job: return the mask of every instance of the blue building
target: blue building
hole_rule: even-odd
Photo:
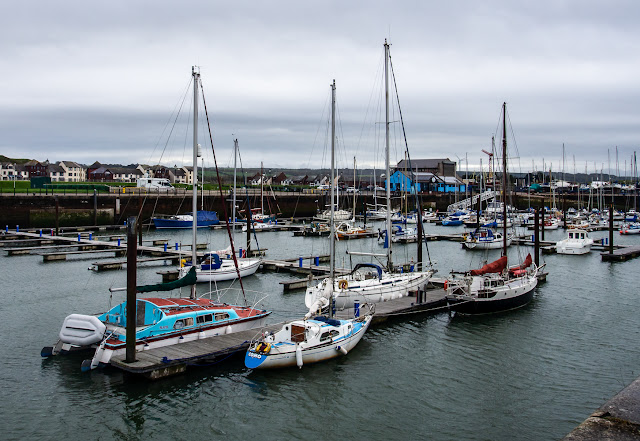
[[[435,159],[431,160],[415,160],[411,161],[411,168],[409,168],[409,162],[400,161],[396,167],[390,178],[390,186],[392,191],[401,191],[425,193],[435,192],[440,193],[462,193],[466,191],[466,185],[457,177],[456,170],[456,163],[447,159]]]

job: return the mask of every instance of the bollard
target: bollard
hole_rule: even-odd
[[[81,240],[81,235],[82,234],[78,233],[78,242],[82,241]]]
[[[175,244],[175,250],[178,250],[179,248],[179,246],[177,242]]]
[[[42,237],[42,229],[40,229],[39,233],[39,237]]]
[[[303,258],[301,257],[299,257],[299,268],[302,268],[303,266]]]
[[[167,251],[168,244],[166,243],[164,243],[164,252],[168,252]]]
[[[118,237],[117,242],[118,247],[122,246],[121,245],[121,239],[119,238]]]
[[[315,266],[319,266],[319,261],[320,263],[319,256],[317,256],[314,258],[315,264]]]
[[[354,303],[354,318],[358,318],[360,315],[360,305],[358,301],[357,301],[355,302]]]

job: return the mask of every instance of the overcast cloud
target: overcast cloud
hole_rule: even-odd
[[[578,171],[608,168],[608,150],[614,174],[616,146],[620,155],[618,168],[622,174],[640,140],[640,84],[639,30],[640,4],[636,1],[454,1],[447,2],[311,1],[107,1],[26,1],[6,4],[0,19],[0,153],[10,157],[112,163],[188,163],[190,156],[182,131],[180,147],[164,147],[168,120],[187,89],[192,65],[200,66],[219,164],[229,166],[233,137],[239,138],[244,166],[293,167],[328,166],[323,130],[330,81],[336,78],[339,111],[341,160],[347,167],[355,154],[361,166],[381,165],[381,151],[362,135],[371,131],[364,126],[377,120],[371,115],[385,37],[389,41],[412,158],[448,157],[455,161],[468,155],[470,167],[476,166],[496,131],[501,103],[506,100],[517,148],[514,153],[523,171],[552,163],[555,172],[561,166],[563,142],[566,147],[566,169],[573,172],[573,156]],[[402,153],[396,147],[393,160],[401,159]]]

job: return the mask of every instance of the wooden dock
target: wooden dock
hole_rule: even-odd
[[[112,366],[130,373],[142,375],[153,380],[185,372],[188,366],[195,366],[214,362],[237,353],[246,351],[252,339],[259,333],[263,331],[273,331],[281,329],[282,323],[268,325],[264,328],[255,328],[248,330],[169,346],[136,352],[136,361],[132,363],[125,363],[125,355],[112,357],[111,362]]]
[[[628,246],[624,247],[621,247],[613,250],[613,254],[606,251],[600,253],[602,261],[615,261],[613,262],[625,261],[640,256],[640,246]]]
[[[45,262],[66,260],[66,255],[90,254],[114,252],[116,257],[126,254],[127,247],[126,242],[105,241],[86,237],[81,232],[79,236],[69,237],[65,236],[45,235],[40,236],[40,233],[21,231],[19,232],[12,232],[3,236],[3,247],[8,256],[31,254],[42,255]],[[137,245],[137,251],[139,255],[138,262],[162,261],[167,260],[178,263],[179,259],[190,255],[190,251],[176,250],[166,246],[166,240],[147,241],[157,245],[163,245],[162,249],[155,246]],[[92,264],[97,270],[120,269],[126,261],[121,259],[116,261],[96,262]],[[207,244],[196,244],[196,249],[206,249]],[[19,243],[24,246],[16,247],[8,246],[13,243]],[[201,257],[205,254],[198,250],[197,255]],[[187,248],[191,248],[190,244]]]
[[[125,355],[112,357],[111,365],[116,368],[154,380],[186,372],[188,366],[201,366],[220,361],[235,354],[243,353],[247,350],[251,340],[264,331],[276,331],[282,328],[283,322],[264,327],[188,342],[180,344],[136,352],[136,361],[132,363],[125,363]],[[375,313],[371,324],[376,325],[394,319],[414,317],[420,314],[430,314],[448,311],[444,290],[436,288],[422,293],[423,301],[417,303],[417,295],[397,299],[375,304]],[[353,317],[354,309],[344,309],[336,313],[337,318],[345,319]]]

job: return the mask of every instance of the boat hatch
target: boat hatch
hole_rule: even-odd
[[[291,342],[294,343],[301,343],[306,341],[305,327],[303,326],[298,325],[294,324],[291,324]]]

